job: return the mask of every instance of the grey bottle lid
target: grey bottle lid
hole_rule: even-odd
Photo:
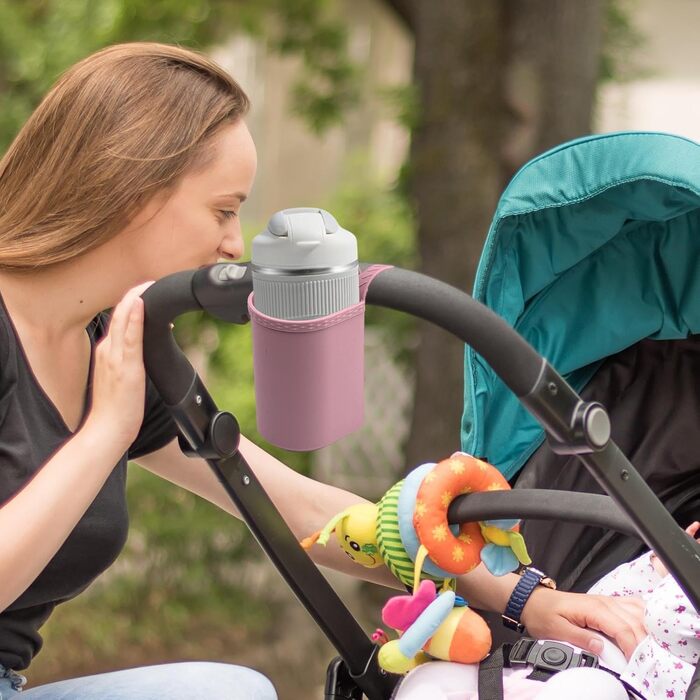
[[[311,271],[345,267],[356,263],[358,259],[357,242],[354,235],[341,227],[332,215],[326,211],[318,208],[291,208],[277,212],[271,217],[265,230],[255,237],[252,244],[252,262],[254,267],[271,269],[280,272],[284,270],[295,271]]]

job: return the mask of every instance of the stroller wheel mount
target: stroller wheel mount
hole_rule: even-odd
[[[379,670],[376,659],[377,649],[298,543],[237,448],[240,435],[235,416],[219,410],[172,335],[171,321],[184,312],[202,309],[223,320],[240,324],[248,322],[247,300],[252,290],[252,275],[248,265],[221,264],[167,276],[145,291],[144,360],[149,376],[171,410],[183,436],[179,442],[185,453],[205,458],[265,552],[343,659],[330,665],[329,678],[335,678],[335,687],[326,686],[326,698],[360,698],[363,694],[371,700],[387,700],[397,681]],[[636,533],[653,548],[687,594],[696,609],[700,609],[700,547],[681,530],[632,465],[610,439],[610,422],[601,404],[585,402],[549,364],[500,317],[462,291],[421,274],[390,267],[376,276],[367,290],[366,303],[407,312],[438,325],[473,347],[544,427],[554,450],[577,455],[618,505],[616,510],[604,495],[605,506],[591,512],[599,524]],[[499,508],[497,517],[521,517],[516,504],[509,510],[506,497],[522,498],[522,492],[475,494],[464,501],[480,498],[482,509],[490,502]],[[547,517],[580,521],[587,516],[569,502],[555,514],[551,506]],[[465,514],[464,505],[451,504],[450,521]],[[526,505],[535,513],[531,498]]]

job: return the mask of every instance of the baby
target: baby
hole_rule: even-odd
[[[648,552],[632,562],[621,565],[594,585],[589,592],[602,595],[621,596],[638,595],[645,600],[645,625],[648,635],[635,649],[621,677],[649,700],[673,698],[684,698],[696,665],[700,657],[700,617],[680,587],[653,552]],[[696,537],[700,524],[695,522],[685,530],[690,536]]]
[[[622,680],[647,700],[663,700],[684,698],[700,654],[700,617],[678,585],[653,552],[648,552],[631,562],[621,565],[594,585],[588,593],[615,596],[641,596],[645,601],[645,625],[649,634],[636,648],[627,663],[618,648],[605,639],[600,664],[617,672]],[[555,700],[559,698],[597,697],[603,700],[626,700],[629,696],[621,683],[611,674],[597,669],[579,668],[561,672],[545,683],[528,679],[530,667],[504,670],[503,686],[505,700]],[[429,696],[433,700],[478,700],[478,666],[432,662],[418,667],[407,676],[398,688],[395,700],[418,700]],[[700,523],[695,522],[685,530],[692,538],[698,534]]]

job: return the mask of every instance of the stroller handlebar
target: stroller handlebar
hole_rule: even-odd
[[[367,293],[367,303],[407,312],[430,321],[463,339],[469,338],[469,344],[488,361],[498,375],[520,398],[526,396],[534,390],[541,378],[545,362],[533,348],[499,316],[461,291],[422,274],[390,267],[372,281]],[[145,307],[144,358],[148,372],[169,404],[178,404],[191,385],[192,369],[173,339],[170,325],[177,316],[190,311],[203,309],[215,316],[229,322],[244,323],[248,322],[247,299],[252,290],[251,266],[243,264],[218,264],[213,266],[171,274],[148,288],[143,296]],[[397,287],[401,287],[403,293],[397,293]]]
[[[687,537],[636,470],[610,439],[610,426],[603,406],[584,402],[567,383],[520,335],[495,313],[460,290],[422,274],[396,268],[387,268],[373,278],[367,290],[365,302],[406,312],[432,322],[458,337],[480,354],[544,427],[553,450],[567,454],[576,454],[625,513],[637,532],[658,555],[683,588],[696,609],[700,611],[700,546]],[[144,360],[148,373],[167,405],[185,414],[197,413],[194,435],[206,435],[206,427],[202,417],[206,409],[215,410],[193,368],[174,340],[171,325],[176,316],[189,311],[203,309],[228,322],[243,323],[248,322],[247,299],[252,290],[251,266],[243,264],[220,264],[167,276],[145,291]],[[259,538],[264,547],[265,534]]]
[[[482,492],[458,496],[450,505],[448,512],[448,523],[454,524],[506,518],[557,521],[590,525],[613,530],[639,539],[639,535],[631,520],[616,506],[610,497],[606,495],[547,489],[534,489],[518,488],[505,491]]]
[[[172,324],[176,317],[190,311],[204,310],[216,317],[229,322],[241,324],[248,322],[247,299],[252,289],[252,275],[250,266],[237,264],[217,264],[199,269],[175,273],[164,278],[148,288],[143,295],[145,315],[144,328],[144,363],[149,376],[168,405],[173,406],[179,405],[190,392],[196,375],[195,371],[173,338]]]
[[[143,294],[144,306],[144,362],[147,373],[168,405],[177,405],[187,393],[191,385],[195,374],[194,370],[174,339],[172,332],[172,321],[181,314],[201,308],[192,292],[192,281],[196,272],[192,270],[169,275],[148,288]]]
[[[537,384],[541,374],[544,360],[520,335],[499,316],[467,294],[456,288],[423,274],[394,267],[384,271],[374,279],[368,289],[366,297],[367,303],[406,312],[435,324],[461,339],[469,339],[468,344],[487,360],[496,373],[519,398],[528,395]]]

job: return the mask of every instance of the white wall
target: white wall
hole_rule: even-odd
[[[634,23],[645,38],[645,44],[638,50],[635,61],[646,75],[627,84],[606,86],[600,93],[597,131],[604,132],[623,130],[649,130],[669,132],[683,135],[700,142],[700,0],[637,0],[632,5]]]

